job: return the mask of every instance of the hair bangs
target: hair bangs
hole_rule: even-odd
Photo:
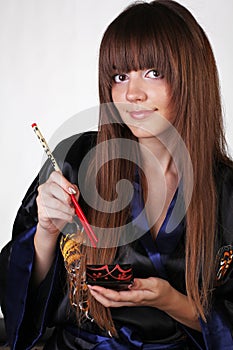
[[[164,22],[164,17],[158,9],[148,3],[138,4],[141,9],[135,8],[134,12],[130,7],[109,26],[103,38],[100,53],[100,80],[106,83],[105,85],[111,86],[115,74],[124,73],[151,68],[158,70],[165,78],[168,82],[172,82],[171,75],[178,69],[174,59],[174,50],[172,47],[173,40],[171,40],[173,28],[169,29],[169,24]]]

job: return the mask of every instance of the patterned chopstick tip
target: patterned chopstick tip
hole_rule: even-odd
[[[50,149],[45,139],[41,133],[36,123],[34,123],[31,125],[34,131],[42,146],[45,152],[52,163],[53,166],[56,171],[61,171]]]

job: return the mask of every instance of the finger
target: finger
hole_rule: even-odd
[[[66,193],[71,194],[77,194],[78,188],[66,179],[60,172],[54,171],[53,171],[50,176],[48,181],[51,182],[53,182],[60,186]]]
[[[129,301],[123,302],[125,301],[120,301],[112,299],[107,298],[107,296],[106,294],[102,294],[97,291],[93,289],[90,290],[90,291],[93,297],[99,302],[106,307],[117,307],[130,306],[134,306],[134,303]],[[106,289],[105,289],[106,291],[108,290]]]
[[[136,278],[134,279],[134,283],[131,288],[131,290],[146,290],[153,291],[158,288],[158,284],[160,280],[159,278],[155,277],[151,277],[144,279],[140,279]]]
[[[118,303],[122,302],[126,302],[132,304],[134,304],[135,300],[138,302],[138,301],[143,299],[144,298],[144,294],[143,291],[134,290],[136,291],[131,290],[121,291],[115,291],[111,289],[104,288],[99,286],[89,286],[90,290],[95,292],[99,294],[97,295],[101,295],[106,299],[110,301],[114,301]]]
[[[53,220],[57,220],[65,222],[72,222],[73,220],[73,216],[65,213],[61,213],[61,212],[55,209],[51,208],[46,208],[46,215],[48,219]]]
[[[49,218],[53,218],[64,219],[71,217],[73,218],[75,214],[75,209],[69,205],[66,204],[59,200],[54,197],[49,196],[45,196],[41,199],[38,199],[38,213]],[[53,215],[50,214],[53,213]]]
[[[73,206],[70,194],[67,193],[58,183],[53,181],[53,177],[51,176],[48,181],[40,186],[39,185],[38,192],[39,194],[43,200],[43,203],[49,199],[46,197],[44,200],[44,196],[49,196],[50,195],[58,199],[64,203],[65,204],[73,207]],[[79,191],[77,186],[73,184],[71,189],[69,186],[69,189],[70,193],[72,192],[76,193],[75,196],[78,201],[79,195]]]
[[[73,190],[73,188],[76,192],[74,195],[74,196],[78,202],[80,194],[80,192],[77,185],[73,184],[72,185],[72,191],[70,188],[71,193]]]
[[[38,194],[37,201],[38,211],[43,211],[43,208],[51,208],[59,210],[64,213],[71,215],[74,215],[74,209],[72,205],[71,207],[71,200],[70,195],[69,195],[60,187],[57,184],[53,183],[47,183],[43,185],[41,185],[38,189]]]
[[[137,288],[137,290],[141,289],[145,289],[145,284],[144,279],[142,279],[134,278],[134,282],[131,288],[131,290],[136,290]]]
[[[45,184],[44,184],[42,188],[40,189],[39,187],[38,191],[41,196],[42,199],[45,203],[43,204],[46,204],[46,201],[50,198],[49,197],[52,199],[54,198],[58,200],[67,206],[71,206],[72,200],[71,201],[71,196],[62,188],[56,183],[52,182],[50,182]]]
[[[95,285],[88,285],[88,286],[90,290],[95,292],[99,294],[105,295],[107,299],[113,299],[117,300],[119,295],[119,292],[112,289],[110,289]]]

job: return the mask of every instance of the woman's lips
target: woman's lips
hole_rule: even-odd
[[[139,120],[143,119],[149,116],[155,112],[154,110],[136,110],[134,111],[129,111],[130,116],[134,119]]]

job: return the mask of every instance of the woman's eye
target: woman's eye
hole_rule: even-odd
[[[146,73],[146,77],[154,79],[159,79],[163,78],[163,76],[158,70],[152,69],[154,70],[150,70]]]
[[[127,81],[127,75],[125,74],[118,74],[114,76],[113,79],[115,83],[120,83],[125,81],[126,79]]]

